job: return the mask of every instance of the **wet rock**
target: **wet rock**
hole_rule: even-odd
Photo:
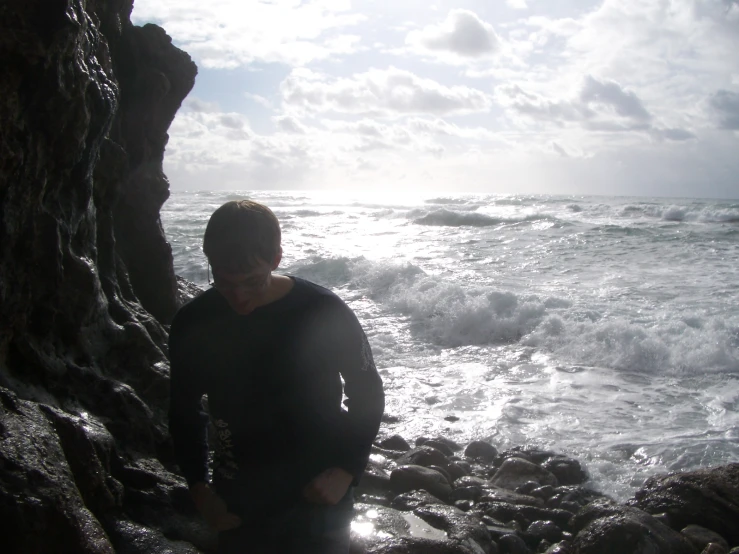
[[[714,543],[722,547],[724,551],[728,552],[729,548],[729,545],[723,537],[717,533],[698,525],[689,525],[681,530],[681,533],[686,536],[691,543],[697,548],[701,550],[705,549],[709,543]]]
[[[356,489],[356,494],[381,494],[390,489],[390,475],[388,474],[382,469],[370,463],[366,467]]]
[[[697,551],[687,538],[662,523],[643,511],[632,507],[620,506],[601,499],[588,505],[574,517],[570,523],[576,533],[572,545],[574,551],[583,554],[620,554],[626,552],[637,554],[696,554]]]
[[[569,486],[563,486],[555,487],[554,496],[548,500],[551,501],[555,499],[561,504],[565,502],[571,502],[576,504],[581,507],[586,505],[595,500],[600,499],[607,499],[607,497],[601,493],[596,491],[579,486],[567,485]]]
[[[129,20],[133,2],[108,0],[33,2],[10,0],[0,10],[3,32],[0,74],[0,214],[3,229],[0,244],[0,372],[2,415],[0,430],[0,520],[10,532],[3,537],[2,550],[9,553],[60,552],[81,553],[126,552],[156,536],[142,552],[194,551],[164,534],[198,526],[181,498],[188,493],[181,478],[165,479],[139,459],[157,459],[160,468],[174,458],[164,422],[168,397],[167,323],[189,288],[175,280],[171,252],[160,223],[159,210],[168,195],[169,184],[161,169],[168,127],[194,82],[196,68],[187,54],[174,47],[165,32],[154,24],[136,28]],[[155,519],[161,527],[146,529]]]
[[[448,462],[446,456],[441,452],[434,448],[426,446],[421,446],[413,449],[400,456],[396,461],[398,465],[416,465],[428,467],[428,466],[435,465],[443,467],[446,467]]]
[[[535,481],[529,481],[525,483],[516,487],[515,492],[522,494],[530,495],[532,491],[540,487],[539,483]]]
[[[536,447],[530,446],[524,446],[522,447],[514,447],[500,454],[500,458],[504,460],[508,458],[517,458],[524,459],[538,465],[540,465],[548,459],[557,456],[555,452],[547,450],[542,450]]]
[[[452,483],[452,479],[450,475],[446,469],[437,465],[430,465],[429,468],[434,470],[442,474],[447,480],[450,484]]]
[[[415,509],[413,513],[420,518],[436,528],[444,530],[449,536],[450,540],[458,544],[468,545],[474,550],[476,545],[479,551],[489,554],[498,550],[491,539],[488,530],[480,520],[463,512],[455,507],[437,504],[422,506]]]
[[[2,439],[0,445],[0,519],[3,523],[3,551],[13,553],[52,552],[55,545],[63,545],[64,551],[100,554],[114,554],[114,549],[100,523],[84,504],[62,446],[53,426],[38,404],[22,400],[6,389],[0,388],[0,420],[2,424]],[[94,486],[88,490],[95,492]]]
[[[456,500],[453,504],[455,507],[465,512],[469,511],[474,505],[475,503],[474,501],[469,499],[464,499],[466,500]]]
[[[447,468],[447,472],[451,478],[452,482],[454,482],[461,477],[463,477],[469,474],[469,472],[464,466],[457,462],[453,462],[448,464]]]
[[[495,459],[498,454],[497,449],[492,445],[483,441],[472,441],[465,449],[464,453],[466,457],[473,459],[478,459],[490,464]]]
[[[477,530],[474,526],[466,528],[470,535],[465,535],[461,528],[452,537],[444,530],[429,523],[414,513],[402,512],[389,508],[357,504],[355,508],[356,516],[352,525],[352,553],[381,554],[413,554],[417,553],[442,554],[480,554],[484,553],[495,554],[494,546],[487,552],[474,540]],[[438,517],[433,520],[440,525],[447,525],[448,518]],[[433,510],[421,513],[437,513]]]
[[[501,554],[531,554],[531,551],[522,538],[515,534],[508,534],[498,538],[498,544]]]
[[[443,504],[443,501],[425,490],[415,490],[409,492],[403,493],[395,497],[392,501],[390,505],[393,509],[404,511],[411,511],[418,507],[430,504]]]
[[[544,461],[540,466],[554,475],[560,485],[578,485],[583,483],[588,480],[589,476],[582,466],[579,461],[562,456],[553,456]]]
[[[484,513],[495,519],[506,522],[515,521],[522,525],[525,528],[534,521],[539,520],[550,520],[555,522],[561,529],[569,529],[569,522],[573,515],[572,513],[558,509],[551,509],[527,505],[522,505],[504,502],[488,501],[480,499],[473,510]]]
[[[412,449],[411,448],[407,441],[401,436],[396,434],[386,438],[378,441],[378,445],[384,449],[388,450],[392,450],[402,452],[406,452]]]
[[[371,448],[371,454],[382,456],[384,458],[392,460],[396,460],[405,454],[406,452],[402,451],[390,450],[383,448],[373,444]]]
[[[445,422],[446,421],[453,422],[459,421],[460,418],[456,416],[452,415],[448,415],[444,417]]]
[[[452,488],[444,476],[438,472],[425,467],[414,465],[406,465],[399,467],[392,471],[390,478],[391,486],[392,490],[397,494],[422,489],[444,500],[448,498],[451,492]]]
[[[489,482],[485,479],[476,476],[469,475],[463,476],[455,480],[454,485],[456,487],[476,486],[483,488],[487,488],[491,486]]]
[[[550,485],[546,485],[544,486],[538,487],[534,489],[530,492],[530,495],[536,497],[540,498],[546,501],[554,495],[554,488]]]
[[[727,548],[720,544],[711,542],[707,544],[700,554],[726,554],[730,551]]]
[[[424,442],[423,441],[423,446],[433,447],[441,452],[447,457],[454,455],[454,450],[447,444],[438,440],[430,439]]]
[[[492,484],[499,487],[514,490],[519,486],[531,481],[535,481],[541,485],[546,485],[557,486],[558,484],[556,477],[548,471],[533,463],[520,458],[508,458],[502,464],[491,480]]]
[[[116,547],[115,554],[200,554],[200,551],[191,544],[183,541],[171,540],[165,537],[161,532],[130,521],[121,520],[113,523],[108,527],[111,540]]]
[[[523,538],[528,545],[533,548],[538,547],[542,541],[546,541],[551,544],[560,540],[562,536],[562,531],[554,522],[538,520],[531,523],[523,534]]]
[[[486,488],[483,495],[479,500],[491,502],[503,502],[512,504],[521,505],[544,507],[544,503],[541,498],[538,498],[533,496],[521,494],[500,488]]]
[[[649,513],[667,513],[671,524],[675,528],[680,529],[692,524],[703,526],[719,534],[732,545],[739,544],[739,501],[739,462],[721,467],[650,478],[629,503]]]
[[[563,541],[553,544],[546,549],[545,554],[574,554],[571,548],[571,543],[568,541]]]
[[[451,501],[462,500],[468,500],[477,501],[483,494],[483,490],[481,487],[473,486],[466,487],[458,487],[453,490],[450,496]]]

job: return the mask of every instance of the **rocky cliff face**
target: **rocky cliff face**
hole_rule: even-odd
[[[4,527],[3,552],[158,552],[195,550],[181,538],[207,548],[213,536],[188,518],[192,515],[183,481],[169,472],[171,456],[164,418],[168,391],[165,327],[176,309],[177,289],[170,250],[161,228],[158,211],[168,195],[168,183],[161,170],[168,125],[194,82],[196,67],[187,55],[174,47],[165,32],[152,24],[139,29],[129,22],[132,0],[6,0],[0,7],[0,517]]]

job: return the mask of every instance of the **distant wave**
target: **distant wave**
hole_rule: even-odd
[[[533,215],[517,218],[505,218],[495,217],[484,214],[472,212],[458,212],[442,208],[435,210],[413,220],[413,222],[420,225],[460,227],[466,226],[475,227],[482,227],[493,226],[508,223],[519,223],[525,221],[537,221],[551,218],[541,215]]]
[[[444,209],[438,209],[414,220],[414,223],[422,225],[439,226],[453,226],[457,227],[464,226],[468,226],[481,227],[498,225],[505,220],[478,213],[462,213]]]
[[[428,204],[434,204],[457,205],[465,205],[471,203],[479,204],[471,199],[462,198],[444,197],[429,199],[423,201]]]
[[[677,222],[718,223],[739,223],[739,207],[733,205],[724,207],[687,205],[688,206],[674,205],[666,206],[650,204],[642,205],[629,205],[622,208],[619,215],[632,218],[636,216],[659,219],[664,221]]]

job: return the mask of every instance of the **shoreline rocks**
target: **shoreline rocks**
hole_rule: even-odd
[[[443,437],[417,439],[415,449],[402,437],[395,435],[378,441],[367,469],[356,491],[357,501],[352,533],[352,554],[403,554],[437,552],[447,554],[531,554],[535,553],[582,554],[727,554],[739,545],[736,511],[739,507],[739,464],[651,478],[633,499],[622,505],[587,486],[588,472],[579,461],[553,452],[520,446],[500,453],[495,446],[479,440],[462,447]]]

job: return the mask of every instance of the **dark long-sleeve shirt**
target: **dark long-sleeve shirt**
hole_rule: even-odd
[[[384,396],[366,336],[352,311],[331,291],[299,278],[294,278],[294,286],[287,295],[244,316],[233,311],[215,288],[207,291],[179,310],[172,324],[170,334],[171,380],[170,429],[180,467],[189,484],[207,480],[208,441],[207,436],[208,419],[201,406],[202,395],[207,394],[210,417],[216,432],[213,482],[233,511],[245,513],[259,507],[268,511],[269,498],[281,505],[296,497],[309,481],[328,467],[341,467],[358,479],[367,463],[371,444],[378,430],[384,406]],[[346,411],[342,407],[342,376],[344,385]]]

